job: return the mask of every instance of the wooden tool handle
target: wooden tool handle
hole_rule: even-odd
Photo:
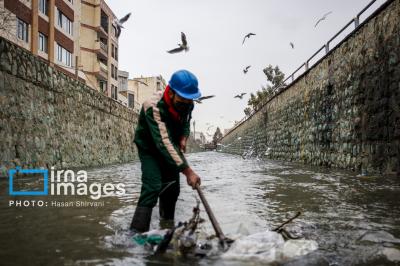
[[[196,188],[196,189],[203,204],[210,220],[216,233],[216,235],[220,240],[221,241],[225,241],[225,237],[209,205],[199,185],[197,183]]]

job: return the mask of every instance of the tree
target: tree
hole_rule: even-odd
[[[248,101],[248,106],[250,106],[245,109],[245,115],[246,113],[250,112],[246,109],[251,107],[251,111],[256,111],[260,109],[274,94],[276,90],[284,86],[285,86],[284,81],[285,77],[284,73],[280,70],[278,66],[273,67],[272,65],[268,65],[263,71],[267,78],[267,82],[266,86],[261,86],[261,90],[258,90],[255,95],[252,93],[250,94],[250,98]]]
[[[281,71],[280,70],[278,66],[272,67],[272,65],[270,65],[263,69],[264,74],[267,76],[267,80],[271,83],[269,84],[267,84],[267,89],[273,89],[277,88],[282,85],[285,78],[285,76],[283,72]]]
[[[245,115],[248,117],[251,115],[252,109],[250,107],[246,107],[244,110]]]
[[[4,1],[0,1],[0,36],[6,37],[10,37],[15,36],[16,31],[16,27],[15,16],[8,10],[4,7]],[[16,11],[17,13],[21,11],[19,7],[18,6]]]
[[[216,145],[223,136],[219,127],[218,126],[214,134],[213,139],[213,144]]]

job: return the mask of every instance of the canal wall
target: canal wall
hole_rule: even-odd
[[[108,97],[90,88],[83,83],[72,78],[60,71],[50,66],[44,61],[25,50],[1,38],[0,40],[0,176],[6,175],[6,170],[18,166],[25,168],[48,167],[67,168],[85,167],[127,162],[136,159],[135,146],[133,142],[134,132],[138,117],[136,113]]]
[[[273,159],[302,162],[308,164],[352,169],[360,173],[400,174],[400,12],[400,1],[396,0],[384,7],[315,65],[284,90],[275,96],[257,112],[222,138],[222,152]]]

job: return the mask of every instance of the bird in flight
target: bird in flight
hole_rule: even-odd
[[[290,47],[291,45],[292,49],[294,49],[294,45],[293,42],[290,42]]]
[[[248,71],[251,66],[252,65],[249,65],[243,69],[243,73],[246,74],[247,74]]]
[[[241,93],[239,94],[234,96],[234,98],[236,98],[243,99],[243,96],[247,94],[245,93]]]
[[[316,23],[314,27],[318,27],[316,26],[322,21],[326,19],[328,15],[332,13],[332,11],[329,12],[323,15],[323,17],[319,19]]]
[[[185,33],[181,32],[181,38],[182,44],[178,44],[179,47],[168,51],[167,52],[171,54],[176,53],[182,52],[183,51],[187,52],[189,49],[189,47],[187,45],[187,41]]]
[[[243,39],[242,44],[243,45],[246,39],[246,38],[250,38],[252,36],[257,34],[254,33],[249,33],[245,35]]]
[[[208,99],[215,97],[215,95],[210,95],[208,96],[204,96],[194,100],[195,102],[201,104],[203,100]]]
[[[117,19],[114,21],[116,25],[116,36],[119,37],[121,33],[121,29],[124,28],[122,24],[126,22],[129,18],[131,14],[132,13],[129,13],[120,19],[119,20]]]

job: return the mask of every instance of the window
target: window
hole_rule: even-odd
[[[134,95],[132,94],[128,94],[128,107],[130,108],[134,108]]]
[[[118,75],[118,69],[115,65],[114,68],[114,79],[118,80],[117,79]]]
[[[112,44],[111,49],[112,47],[111,51],[112,50],[111,52],[112,58],[116,59],[118,62],[118,49],[116,45]]]
[[[58,19],[57,17],[58,25],[58,26],[71,35],[73,35],[73,24],[59,9],[57,13],[58,15]]]
[[[99,80],[99,85],[101,93],[102,92],[106,92],[107,90],[107,82],[103,80]]]
[[[69,2],[72,4],[73,4],[73,0],[66,0]]]
[[[39,0],[39,11],[44,14],[47,15],[48,15],[48,0]]]
[[[101,11],[101,20],[100,22],[101,26],[104,30],[104,31],[108,33],[108,17],[104,11],[102,9]]]
[[[116,81],[118,77],[118,68],[112,64],[111,65],[111,77],[115,79]]]
[[[61,45],[57,44],[57,60],[62,63],[66,65],[71,67],[72,65],[72,54],[67,50],[63,47]]]
[[[117,86],[111,85],[111,97],[116,100],[117,100],[117,95],[118,91],[117,90]]]
[[[117,28],[113,25],[112,24],[113,32],[114,36],[117,37],[118,37],[117,34]]]
[[[40,51],[47,53],[48,51],[48,40],[47,35],[46,37],[43,33],[39,32],[38,39],[39,44],[38,45]]]
[[[17,37],[22,40],[26,42],[28,42],[28,35],[29,25],[23,21],[21,19],[17,18]]]

